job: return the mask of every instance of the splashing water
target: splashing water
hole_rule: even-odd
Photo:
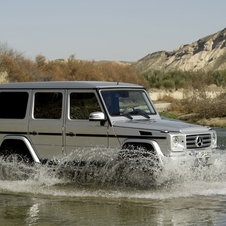
[[[119,159],[118,154],[119,150],[112,150],[104,151],[98,148],[90,150],[89,155],[81,150],[77,150],[67,156],[63,156],[56,158],[53,162],[40,165],[28,166],[22,163],[9,162],[0,159],[0,190],[9,192],[32,193],[44,195],[67,196],[91,196],[141,198],[157,198],[162,199],[176,197],[184,197],[196,195],[207,195],[226,194],[225,188],[226,182],[226,154],[222,154],[220,159],[217,160],[214,165],[207,167],[194,167],[194,159],[190,158],[174,160],[168,160],[164,161],[163,167],[147,158]],[[100,161],[93,161],[97,155],[101,156]],[[70,159],[77,159],[75,161],[68,163]]]
[[[118,158],[119,150],[112,149],[107,152],[100,149],[91,149],[88,154],[80,150],[74,151],[69,155],[56,158],[42,165],[28,166],[23,163],[8,161],[1,159],[0,178],[4,180],[39,180],[43,178],[56,179],[62,183],[71,183],[100,186],[124,186],[141,187],[152,185],[153,187],[153,182],[154,174],[159,170],[150,157],[142,157],[142,151],[141,155],[131,158]],[[98,161],[94,160],[99,156]],[[72,159],[76,159],[73,162]]]

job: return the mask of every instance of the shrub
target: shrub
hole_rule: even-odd
[[[192,118],[197,120],[203,118],[208,119],[218,117],[225,117],[226,115],[226,94],[221,95],[217,96],[214,98],[208,97],[203,95],[203,91],[198,96],[196,91],[194,94],[188,98],[174,102],[171,106],[171,111],[178,111],[184,114],[190,114]],[[195,113],[195,117],[194,116]]]
[[[128,64],[113,62],[106,62],[84,61],[76,60],[74,55],[70,56],[67,60],[59,61],[47,61],[45,57],[41,55],[37,55],[34,62],[24,57],[23,54],[17,52],[10,48],[6,45],[0,45],[0,72],[7,73],[7,79],[11,82],[34,81],[41,81],[64,80],[85,80],[108,81],[123,82],[136,83],[144,86],[149,89],[148,83],[145,78],[139,75],[132,65]]]
[[[203,70],[195,71],[165,71],[151,70],[149,71],[141,74],[147,81],[148,82],[150,87],[153,88],[162,88],[169,89],[176,88],[174,89],[184,88],[199,89],[203,87],[205,87],[211,84],[215,84],[218,86],[226,87],[226,70],[214,71],[201,71]]]

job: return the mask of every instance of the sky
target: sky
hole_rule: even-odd
[[[226,26],[226,0],[63,0],[0,0],[0,45],[6,44],[14,50],[19,52],[29,59],[34,60],[37,55],[41,55],[45,56],[47,60],[66,59],[73,55],[76,59],[92,61],[108,60],[123,61],[136,61],[144,57],[148,54],[158,51],[171,51],[177,49],[183,44],[189,44],[201,38],[224,29]]]

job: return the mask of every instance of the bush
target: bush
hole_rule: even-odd
[[[148,82],[150,87],[153,88],[158,88],[170,89],[174,88],[176,89],[183,88],[198,89],[203,88],[210,85],[211,84],[216,84],[214,85],[225,87],[226,85],[226,70],[216,71],[203,71],[201,70],[193,72],[191,71],[165,71],[151,70],[149,71],[141,74],[147,81]]]
[[[201,93],[194,92],[193,95],[188,98],[181,100],[177,100],[176,102],[172,103],[170,110],[172,111],[179,112],[188,116],[184,117],[183,118],[183,119],[188,118],[186,119],[191,119],[196,121],[203,118],[207,119],[219,117],[225,117],[226,115],[226,92],[225,94],[221,94],[215,97],[216,98],[207,97],[205,94],[204,96],[202,91]]]
[[[37,55],[34,62],[24,57],[23,54],[14,51],[6,45],[0,45],[0,72],[6,72],[8,81],[12,82],[33,81],[73,80],[81,80],[86,81],[86,80],[123,82],[136,83],[149,88],[148,82],[141,76],[138,73],[133,67],[132,65],[115,62],[106,62],[84,61],[76,60],[74,56],[70,56],[67,60],[50,61],[48,62],[45,57],[41,55]]]

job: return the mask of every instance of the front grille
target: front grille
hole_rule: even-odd
[[[211,134],[197,134],[195,135],[187,135],[186,138],[186,143],[187,149],[193,149],[209,147],[211,144]]]

